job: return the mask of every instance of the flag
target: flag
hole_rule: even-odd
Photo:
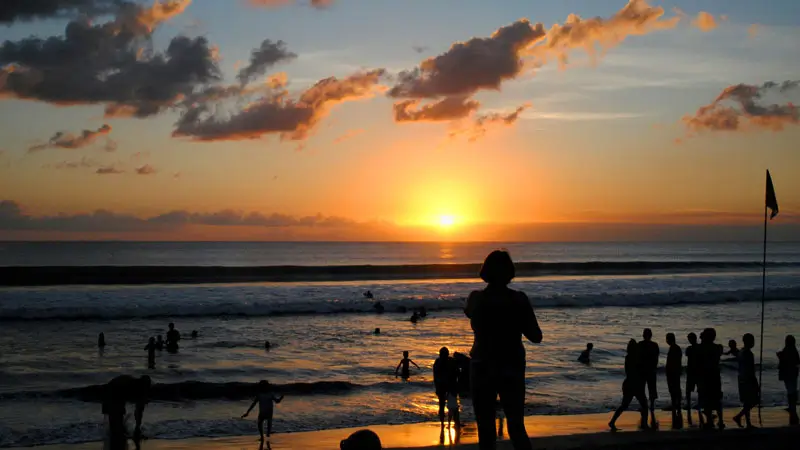
[[[767,170],[766,177],[766,207],[771,210],[770,219],[771,219],[778,215],[779,209],[775,192],[769,170]]]

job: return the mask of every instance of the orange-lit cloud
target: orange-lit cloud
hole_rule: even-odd
[[[31,146],[27,151],[34,152],[50,148],[77,149],[88,146],[94,143],[99,136],[106,136],[112,131],[111,126],[105,124],[96,130],[83,130],[80,134],[76,135],[65,132],[58,132],[53,135],[47,143]]]
[[[785,95],[797,88],[800,82],[796,81],[786,81],[782,83],[768,82],[760,86],[743,84],[726,87],[711,104],[701,106],[694,115],[687,115],[682,120],[691,135],[705,131],[726,131],[763,130],[779,131],[788,125],[797,125],[800,121],[800,115],[797,108],[793,103],[761,105],[764,96],[772,93],[780,95]]]
[[[191,4],[192,0],[156,0],[151,7],[146,8],[133,4],[123,4],[123,14],[120,15],[121,20],[126,20],[132,22],[127,25],[131,27],[137,26],[141,28],[141,34],[152,33],[160,24],[169,20],[183,13],[186,9]]]
[[[447,97],[437,102],[420,106],[420,100],[413,99],[401,101],[394,104],[394,118],[396,122],[414,122],[425,121],[429,122],[440,121],[449,121],[463,118],[468,116],[474,112],[480,106],[479,102],[462,97]]]
[[[80,160],[76,161],[62,161],[54,165],[48,164],[43,165],[42,168],[65,169],[69,169],[92,168],[97,167],[99,163],[91,159],[83,156]]]
[[[214,105],[207,103],[198,103],[190,106],[179,120],[173,133],[173,137],[186,137],[199,141],[213,141],[257,139],[270,134],[278,134],[284,140],[305,140],[318,122],[326,116],[330,108],[339,103],[371,97],[377,91],[378,85],[385,72],[382,68],[370,71],[357,73],[343,79],[332,77],[321,80],[305,91],[296,99],[288,99],[289,93],[282,88],[272,89],[265,95],[238,111],[225,118],[218,118],[212,111]]]
[[[757,24],[753,24],[748,27],[748,34],[750,38],[754,38],[758,36],[759,30],[759,25]]]
[[[707,32],[711,31],[717,28],[718,26],[717,20],[715,18],[712,14],[705,12],[700,12],[695,19],[692,20],[692,25],[696,27],[702,31]]]
[[[113,165],[109,165],[111,166],[103,166],[99,168],[96,170],[96,174],[101,175],[115,175],[122,174],[126,171]]]
[[[336,138],[333,142],[336,144],[340,143],[353,138],[362,134],[365,133],[365,129],[353,129],[355,130],[350,130],[348,131],[344,134]]]
[[[495,112],[477,116],[471,124],[467,128],[457,129],[450,133],[450,137],[457,137],[461,135],[466,135],[469,142],[473,142],[485,136],[490,129],[503,126],[510,126],[516,123],[522,112],[531,106],[529,103],[518,107],[514,110],[509,112]]]
[[[138,175],[150,175],[155,174],[159,171],[153,166],[149,164],[145,164],[135,169],[135,173]]]

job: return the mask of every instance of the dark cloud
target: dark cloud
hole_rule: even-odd
[[[513,112],[498,112],[480,115],[476,117],[469,127],[455,130],[449,136],[456,137],[460,135],[466,135],[469,142],[473,142],[483,137],[488,133],[490,129],[498,127],[514,125],[518,120],[522,112],[531,106],[529,103],[516,108]]]
[[[31,37],[17,41],[6,41],[0,48],[0,96],[42,101],[59,105],[92,104],[105,104],[107,115],[145,117],[155,114],[170,106],[179,99],[194,92],[197,87],[219,80],[220,74],[216,59],[216,50],[210,47],[205,38],[190,38],[182,36],[172,39],[166,51],[162,53],[152,51],[151,34],[159,24],[183,11],[190,0],[162,1],[147,8],[134,4],[126,4],[112,21],[96,24],[84,19],[73,20],[67,25],[63,36],[46,38]]]
[[[216,101],[197,102],[189,106],[177,123],[173,136],[178,137],[186,137],[199,141],[238,140],[257,139],[270,134],[278,134],[283,140],[304,140],[334,104],[370,97],[376,89],[381,78],[386,73],[382,68],[352,75],[343,79],[332,77],[321,80],[301,94],[296,100],[288,98],[288,92],[280,85],[271,86],[265,94],[244,108],[238,110],[226,117],[220,117],[215,113]]]
[[[725,88],[711,104],[701,106],[694,115],[684,116],[682,120],[689,132],[690,136],[696,133],[706,131],[731,131],[762,130],[781,131],[785,126],[800,124],[800,113],[795,105],[790,102],[783,104],[763,104],[764,96],[771,94],[780,95],[785,95],[798,87],[800,81],[786,81],[779,83],[770,81],[760,85],[737,84]]]
[[[478,101],[471,100],[466,97],[447,97],[437,102],[421,106],[419,106],[420,100],[413,99],[401,101],[394,104],[394,121],[401,122],[436,121],[448,121],[466,117],[473,113],[480,105]]]
[[[76,135],[65,132],[58,132],[53,135],[47,143],[35,145],[28,149],[29,153],[51,148],[76,149],[85,147],[94,143],[98,137],[107,136],[112,130],[109,125],[105,124],[96,130],[83,130],[80,134]]]
[[[88,158],[84,157],[77,161],[63,161],[58,163],[54,165],[47,165],[43,166],[44,168],[65,169],[93,168],[99,165],[96,161]]]
[[[482,89],[499,89],[502,82],[519,76],[524,66],[521,58],[523,50],[545,37],[545,31],[542,24],[533,25],[526,19],[522,19],[508,26],[500,28],[488,38],[473,38],[466,42],[456,43],[444,54],[423,61],[418,68],[400,73],[398,82],[389,92],[390,96],[397,98],[436,98],[446,96],[468,96]]]
[[[242,226],[272,228],[289,227],[320,227],[327,228],[353,225],[357,222],[340,217],[319,215],[299,217],[276,213],[264,214],[255,212],[247,213],[231,210],[226,210],[209,213],[195,213],[179,210],[147,218],[142,218],[101,209],[91,213],[81,214],[59,214],[55,216],[32,216],[25,213],[17,202],[5,200],[0,202],[0,230],[33,230],[110,232],[164,230],[173,229],[189,225],[224,226]]]
[[[103,166],[98,168],[95,173],[99,175],[115,175],[122,174],[125,172],[124,170],[112,165],[113,166]]]
[[[149,164],[145,164],[135,169],[136,174],[141,175],[150,175],[155,174],[159,171],[153,166]]]
[[[123,2],[122,0],[1,0],[0,5],[0,23],[12,23],[16,21],[25,21],[55,17],[66,17],[81,14],[89,15],[113,13],[117,11]]]
[[[253,79],[266,73],[267,69],[280,62],[291,60],[297,57],[296,53],[289,52],[286,47],[286,43],[280,40],[275,42],[268,39],[263,41],[260,47],[252,51],[249,64],[238,72],[237,78],[243,86],[248,83]]]

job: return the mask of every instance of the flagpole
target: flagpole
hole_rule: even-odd
[[[759,425],[763,425],[762,420],[762,384],[763,362],[764,335],[765,305],[766,268],[767,236],[767,231],[768,213],[766,204],[765,203],[764,212],[764,232],[763,247],[762,270],[762,289],[761,312],[760,348],[759,371],[759,402],[758,407],[759,421]]]

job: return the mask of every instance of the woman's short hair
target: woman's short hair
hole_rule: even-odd
[[[487,284],[504,285],[508,285],[515,276],[515,269],[514,264],[508,252],[504,250],[495,250],[487,256],[480,270],[480,276]]]

